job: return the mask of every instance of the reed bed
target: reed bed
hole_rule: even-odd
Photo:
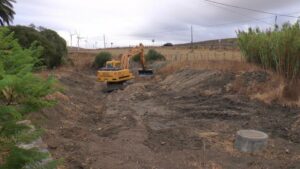
[[[298,21],[297,23],[293,24],[285,23],[280,29],[278,26],[274,29],[261,30],[258,28],[254,29],[249,27],[248,31],[237,31],[238,39],[238,43],[241,51],[246,61],[256,64],[266,69],[271,69],[277,72],[283,76],[289,81],[293,81],[299,79],[300,73],[300,25]]]

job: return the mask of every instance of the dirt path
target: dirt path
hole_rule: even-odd
[[[248,100],[227,90],[227,86],[235,77],[233,73],[222,73],[215,71],[199,71],[187,70],[171,75],[166,78],[146,81],[138,81],[128,86],[125,90],[114,92],[110,94],[103,94],[101,90],[103,86],[95,81],[95,76],[85,71],[80,73],[72,71],[66,71],[59,75],[59,80],[66,87],[64,95],[60,96],[60,102],[56,107],[43,111],[48,120],[43,124],[46,129],[46,133],[44,139],[48,144],[51,152],[55,158],[64,158],[66,168],[75,169],[200,169],[246,169],[250,168],[295,169],[300,168],[300,144],[296,142],[298,137],[291,129],[296,120],[300,109],[290,109],[276,105],[268,106],[261,103]],[[233,149],[234,134],[240,129],[247,129],[250,128],[267,132],[271,137],[268,148],[263,152],[252,154],[242,154]]]

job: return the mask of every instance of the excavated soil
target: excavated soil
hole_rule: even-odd
[[[57,96],[60,101],[56,107],[42,111],[45,119],[41,125],[46,128],[44,138],[54,158],[63,158],[65,167],[69,169],[300,169],[300,138],[299,134],[300,126],[299,114],[300,109],[284,107],[277,105],[267,105],[257,101],[253,101],[242,95],[238,95],[230,89],[230,83],[234,81],[236,76],[235,72],[227,72],[195,70],[182,70],[162,78],[158,74],[156,78],[147,80],[137,79],[123,90],[102,94],[103,84],[96,82],[96,77],[89,71],[78,71],[72,70],[56,73],[59,80],[66,90]],[[270,137],[268,147],[261,152],[249,154],[239,152],[233,148],[235,133],[241,129],[256,129],[268,133]],[[263,72],[249,72],[242,75],[247,81],[256,81],[261,84],[268,79],[268,75]]]

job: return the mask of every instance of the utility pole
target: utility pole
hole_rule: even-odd
[[[191,25],[191,48],[193,48],[193,25]]]
[[[106,47],[106,38],[104,33],[103,37],[104,45],[104,50]]]
[[[277,30],[278,26],[277,22],[278,18],[277,14],[275,17],[275,30]]]

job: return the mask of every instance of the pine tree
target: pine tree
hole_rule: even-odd
[[[54,104],[54,100],[49,100],[45,97],[56,90],[53,86],[55,82],[54,78],[50,77],[48,79],[44,79],[33,74],[35,67],[34,65],[38,62],[43,48],[37,45],[37,43],[33,43],[29,49],[23,49],[19,44],[17,40],[13,38],[13,33],[9,33],[9,29],[1,27],[0,30],[0,152],[10,152],[6,156],[6,164],[0,165],[0,169],[5,169],[9,168],[20,169],[29,164],[38,163],[42,158],[46,158],[46,156],[35,150],[29,150],[21,149],[16,146],[17,143],[31,140],[29,138],[35,139],[37,132],[29,134],[23,134],[29,130],[28,126],[18,124],[17,121],[22,120],[28,113],[35,112],[43,108],[50,106]]]

